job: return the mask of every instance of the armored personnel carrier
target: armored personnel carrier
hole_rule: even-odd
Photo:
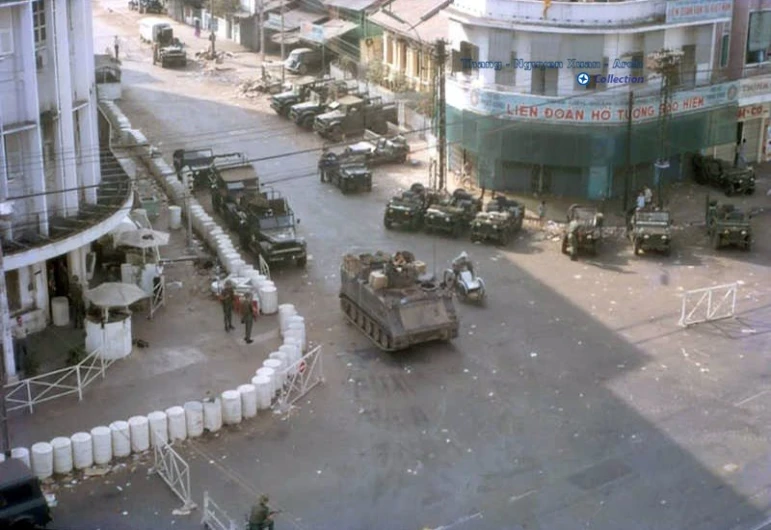
[[[671,225],[672,223],[669,212],[665,210],[636,210],[630,217],[628,221],[627,234],[633,245],[635,255],[651,251],[663,253],[665,255],[669,255],[671,251]]]
[[[394,225],[411,230],[417,230],[421,228],[423,223],[424,217],[429,201],[427,191],[423,185],[419,183],[414,183],[409,190],[402,192],[402,194],[394,197],[388,202],[384,215],[384,225],[386,229],[392,229]]]
[[[459,324],[451,292],[441,286],[425,273],[425,264],[416,260],[411,253],[402,250],[392,256],[381,252],[375,254],[345,255],[341,267],[341,282],[340,297],[342,310],[346,317],[383,351],[399,351],[418,344],[439,340],[448,341],[457,337]]]
[[[731,246],[735,246],[747,251],[751,250],[752,242],[752,230],[750,222],[751,216],[729,204],[719,204],[717,200],[711,200],[707,195],[706,221],[707,229],[711,244],[714,249]]]
[[[587,207],[576,204],[569,206],[567,218],[568,223],[562,237],[562,253],[570,255],[571,260],[577,260],[580,251],[586,251],[592,255],[596,255],[598,246],[602,238],[603,215],[594,207]]]
[[[751,195],[755,192],[755,173],[753,167],[737,168],[730,162],[710,156],[697,155],[693,157],[694,173],[694,179],[698,184],[709,185],[720,189],[728,196],[744,194]]]

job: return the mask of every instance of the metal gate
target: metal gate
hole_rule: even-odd
[[[274,408],[281,412],[288,412],[292,405],[304,396],[312,389],[319,384],[324,382],[321,346],[316,346],[299,360],[287,368],[287,380],[284,386],[280,391]]]
[[[154,444],[154,467],[155,471],[170,488],[174,494],[178,496],[182,501],[183,505],[180,511],[188,513],[197,507],[192,501],[190,486],[190,475],[189,466],[181,456],[174,450],[170,444],[162,440],[155,443],[160,436],[151,430],[151,434]]]
[[[228,514],[215,503],[206,490],[205,490],[203,504],[203,517],[201,523],[207,530],[238,530],[238,526],[228,515]]]
[[[681,314],[679,325],[685,327],[695,324],[705,322],[729,318],[733,317],[735,314],[738,283],[735,283],[688,291],[683,295]]]
[[[153,319],[154,315],[161,307],[165,305],[166,299],[165,295],[166,291],[165,287],[165,276],[161,274],[158,278],[159,281],[153,285],[153,292],[150,301],[150,310],[148,319]]]
[[[260,254],[258,257],[259,261],[259,265],[260,273],[265,276],[269,281],[270,279],[270,271],[269,266],[265,259]]]

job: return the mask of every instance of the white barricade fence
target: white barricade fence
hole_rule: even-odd
[[[207,530],[239,530],[238,526],[233,520],[229,518],[228,514],[215,503],[207,491],[204,491],[203,516],[201,523]]]
[[[152,319],[158,310],[166,304],[166,294],[165,275],[159,275],[159,281],[153,285],[153,292],[150,301],[150,306],[149,319]]]
[[[320,345],[314,348],[294,363],[288,366],[286,370],[287,373],[285,385],[280,389],[274,408],[277,411],[286,413],[294,404],[316,386],[324,381],[322,357],[322,349]]]
[[[155,471],[170,488],[174,494],[182,500],[183,504],[181,511],[189,512],[197,507],[192,501],[190,485],[190,475],[189,466],[185,460],[176,452],[170,444],[164,441],[164,437],[158,433],[152,433],[152,435],[157,442],[153,444],[154,460],[154,467]]]
[[[268,281],[269,280],[271,279],[269,266],[267,262],[261,255],[258,256],[259,263],[259,267],[260,273],[266,277]]]
[[[734,283],[688,291],[683,296],[681,314],[679,325],[685,327],[695,324],[722,319],[731,318],[735,315],[738,283]]]

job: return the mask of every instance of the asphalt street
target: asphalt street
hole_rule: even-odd
[[[260,177],[290,198],[313,257],[306,270],[288,270],[275,274],[284,298],[296,304],[311,325],[311,338],[323,344],[326,380],[288,419],[272,418],[179,449],[190,465],[196,499],[207,489],[238,520],[258,492],[268,492],[284,513],[279,518],[279,527],[307,529],[383,529],[456,528],[466,530],[535,529],[662,529],[723,530],[761,522],[768,499],[749,498],[690,448],[691,442],[714,455],[730,453],[722,433],[745,433],[749,419],[703,398],[691,381],[675,371],[657,374],[655,386],[627,382],[653,361],[651,354],[636,346],[517,263],[528,258],[524,247],[508,251],[423,235],[386,231],[382,225],[383,205],[399,184],[381,173],[371,194],[345,197],[314,175],[318,152],[255,162]],[[341,318],[337,294],[342,253],[408,249],[440,272],[461,250],[471,250],[492,293],[485,308],[459,305],[462,334],[450,345],[431,345],[398,355],[381,353]],[[148,52],[137,47],[124,64],[122,110],[168,157],[178,147],[241,151],[256,159],[321,147],[319,140],[265,109],[238,103],[231,96],[233,88],[190,71],[178,72],[152,67]],[[152,487],[134,489],[127,516],[103,502],[104,517],[91,496],[74,494],[61,521],[74,527],[121,528],[120,517],[132,517],[132,528],[193,528],[197,515],[171,523],[168,514],[174,503],[155,478]],[[767,490],[766,457],[754,444],[747,452],[757,456],[754,491]],[[107,26],[109,19],[95,21],[97,43],[122,30],[128,40],[135,32]],[[633,389],[628,396],[617,391],[620,380]],[[547,276],[552,263],[541,257],[541,272]]]

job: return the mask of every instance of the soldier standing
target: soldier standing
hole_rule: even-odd
[[[115,61],[119,63],[119,37],[116,35],[113,42],[115,57]]]
[[[250,345],[253,341],[251,337],[253,322],[257,316],[253,302],[253,297],[251,292],[246,292],[243,303],[243,312],[242,321],[245,325],[245,342]]]
[[[70,304],[73,311],[74,328],[76,329],[84,327],[85,310],[85,304],[82,285],[81,284],[78,275],[73,275],[70,282],[69,289]]]
[[[232,282],[229,280],[225,282],[225,286],[221,292],[220,297],[223,310],[225,331],[228,332],[234,329],[232,322],[232,317],[235,295]]]
[[[24,370],[25,361],[28,355],[27,342],[27,331],[24,326],[22,317],[20,316],[16,318],[17,325],[12,330],[12,334],[14,341],[14,360],[17,373],[21,374]]]
[[[259,502],[252,507],[249,519],[249,530],[274,530],[274,522],[272,518],[278,512],[270,510],[268,503],[269,499],[267,495],[262,495],[259,500]]]

